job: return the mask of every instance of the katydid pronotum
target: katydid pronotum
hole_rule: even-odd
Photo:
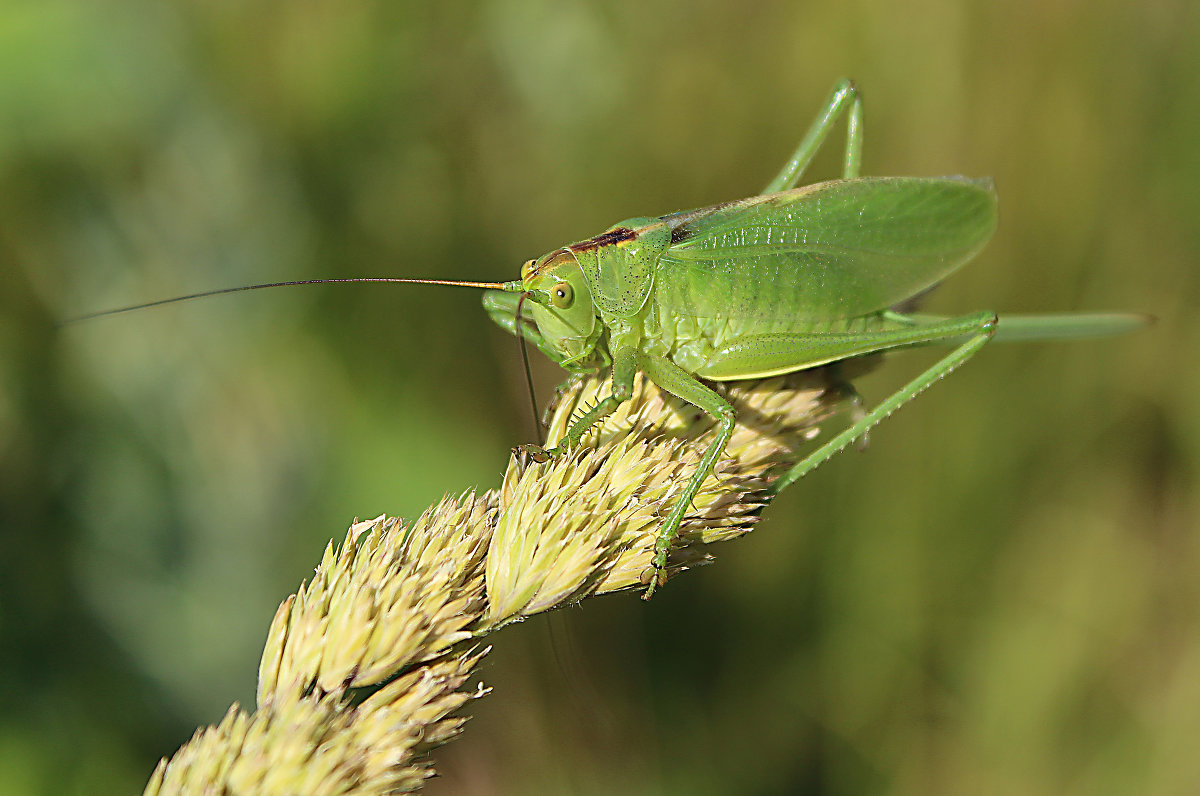
[[[776,492],[816,468],[972,356],[990,339],[1054,339],[1123,333],[1145,323],[1144,316],[1125,314],[1066,314],[998,317],[990,310],[949,318],[895,310],[958,270],[984,247],[996,227],[996,196],[991,179],[859,177],[862,146],[862,100],[853,82],[840,81],[788,162],[757,196],[690,211],[624,220],[595,237],[569,245],[525,263],[519,280],[497,283],[378,278],[297,281],[211,291],[138,307],[239,290],[321,282],[395,282],[449,284],[485,288],[484,306],[498,324],[533,341],[550,358],[571,372],[611,369],[611,394],[577,418],[552,456],[578,445],[586,433],[632,395],[636,373],[712,416],[718,425],[695,473],[667,513],[657,537],[645,597],[665,581],[668,554],[689,506],[730,440],[736,420],[732,405],[702,381],[726,381],[778,375],[898,348],[936,344],[951,346],[947,355],[800,460],[775,482]],[[796,187],[838,120],[845,115],[847,130],[841,179]]]

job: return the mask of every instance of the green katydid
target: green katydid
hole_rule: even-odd
[[[520,279],[485,295],[485,306],[498,323],[533,340],[543,352],[568,370],[612,366],[612,393],[573,423],[558,451],[577,445],[584,434],[630,396],[637,370],[667,391],[707,412],[719,425],[697,471],[667,515],[657,539],[647,597],[663,582],[669,550],[690,503],[734,432],[733,406],[700,380],[725,381],[778,375],[896,348],[932,344],[954,345],[948,354],[792,467],[774,484],[776,492],[816,468],[973,355],[990,339],[1033,340],[1116,334],[1144,324],[1144,317],[1121,314],[1049,315],[999,318],[989,311],[943,318],[893,311],[959,269],[983,248],[996,227],[996,195],[990,179],[942,178],[860,178],[863,103],[853,82],[840,81],[790,160],[759,196],[666,216],[625,220],[600,235],[526,262]],[[848,111],[848,131],[841,179],[795,187],[841,114]],[[530,298],[520,313],[512,292]]]
[[[629,219],[596,236],[526,262],[517,281],[494,283],[387,278],[308,280],[233,288],[154,302],[143,307],[217,293],[314,282],[398,282],[447,284],[486,288],[484,307],[499,325],[534,342],[550,358],[572,372],[611,368],[612,393],[576,420],[552,456],[578,445],[585,434],[630,397],[638,371],[663,389],[713,416],[718,428],[694,476],[670,508],[657,537],[646,598],[664,581],[668,554],[688,508],[734,431],[735,409],[701,380],[726,381],[783,374],[897,348],[935,344],[953,346],[948,354],[791,467],[774,485],[779,491],[830,458],[977,352],[989,339],[1034,340],[1117,334],[1145,324],[1144,316],[1121,314],[1070,314],[998,317],[990,310],[949,318],[895,311],[960,268],[984,247],[996,227],[996,197],[991,179],[859,177],[862,145],[862,101],[853,82],[840,81],[787,164],[759,195],[696,210]],[[842,115],[848,120],[841,179],[795,187]]]

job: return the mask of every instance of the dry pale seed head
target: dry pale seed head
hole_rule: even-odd
[[[519,615],[527,615],[581,599],[605,576],[612,561],[627,541],[645,535],[656,520],[652,506],[661,500],[666,486],[654,478],[653,467],[659,463],[671,464],[670,456],[655,456],[653,447],[631,436],[597,449],[581,448],[546,462],[515,461],[508,471],[500,497],[500,507],[487,561],[488,621],[492,626]]]
[[[146,793],[387,793],[418,789],[431,770],[423,753],[458,734],[465,718],[448,715],[482,691],[458,692],[480,655],[461,649],[464,641],[531,614],[572,603],[592,594],[637,586],[648,580],[653,545],[664,517],[693,473],[711,438],[712,420],[639,378],[633,396],[571,453],[539,463],[521,454],[512,459],[500,492],[445,500],[408,525],[386,517],[353,525],[341,546],[328,545],[312,581],[279,606],[260,665],[259,710],[250,715],[234,707],[219,726],[202,731],[155,772]],[[668,576],[711,559],[705,545],[746,533],[771,495],[770,485],[822,422],[845,401],[820,373],[794,375],[731,387],[727,392],[739,423],[724,453],[694,501],[668,559]],[[565,433],[572,417],[608,393],[605,380],[591,378],[574,381],[561,393],[549,425],[551,445]],[[355,706],[348,689],[384,682],[396,678]]]
[[[663,517],[694,474],[714,424],[707,415],[665,393],[645,379],[638,378],[633,395],[576,450],[541,463],[517,457],[506,474],[487,562],[488,626],[579,600],[586,595],[646,584],[654,545]],[[714,472],[707,477],[681,527],[680,534],[668,560],[668,575],[710,560],[702,545],[730,539],[749,531],[770,496],[769,487],[790,454],[812,435],[813,428],[839,406],[822,375],[795,374],[735,388],[728,393],[739,417],[736,430]],[[600,379],[583,379],[563,391],[549,424],[548,444],[555,444],[567,431],[573,418],[602,398],[609,386]]]
[[[259,703],[282,688],[302,691],[314,684],[326,691],[381,682],[411,664],[433,657],[472,635],[467,628],[481,616],[483,604],[483,560],[489,536],[493,497],[466,495],[459,499],[445,499],[408,525],[387,517],[353,525],[339,549],[329,546],[311,582],[282,604],[273,621],[260,667]]]
[[[465,692],[459,690],[484,652],[471,651],[419,667],[356,704],[343,692],[273,700],[251,715],[234,705],[219,725],[201,730],[169,760],[161,761],[145,790],[146,794],[236,793],[241,794],[377,794],[415,791],[434,772],[426,753],[458,734],[463,720],[449,715],[464,703],[485,693],[482,689]]]

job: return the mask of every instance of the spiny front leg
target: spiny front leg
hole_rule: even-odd
[[[612,389],[610,395],[593,406],[577,419],[573,421],[558,445],[549,449],[543,449],[539,446],[525,445],[518,449],[531,454],[536,460],[543,461],[549,457],[561,455],[579,444],[583,437],[591,428],[614,412],[619,405],[631,397],[640,357],[638,349],[632,345],[615,349],[613,356]]]

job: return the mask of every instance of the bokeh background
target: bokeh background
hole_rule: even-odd
[[[355,516],[413,515],[447,491],[495,487],[510,447],[533,438],[516,343],[489,324],[470,290],[334,286],[242,294],[57,328],[79,313],[217,287],[285,279],[357,276],[513,279],[522,261],[632,215],[656,214],[754,194],[780,166],[839,76],[855,77],[866,97],[865,174],[996,176],[1002,223],[988,251],[930,298],[931,311],[1129,309],[1157,314],[1158,325],[1131,337],[1098,342],[990,348],[873,433],[867,452],[846,452],[790,490],[751,537],[725,547],[716,565],[673,582],[649,604],[621,594],[502,632],[482,674],[496,692],[476,704],[465,736],[442,751],[431,793],[730,794],[820,793],[1185,794],[1200,792],[1200,410],[1200,6],[1192,0],[717,2],[568,0],[255,2],[7,0],[0,8],[0,793],[132,792],[198,725],[217,721],[232,701],[252,702],[256,662],[272,613]],[[858,387],[875,401],[931,362],[920,352],[894,356]],[[542,361],[536,372],[543,402],[559,375]],[[811,176],[834,175],[832,152]]]

